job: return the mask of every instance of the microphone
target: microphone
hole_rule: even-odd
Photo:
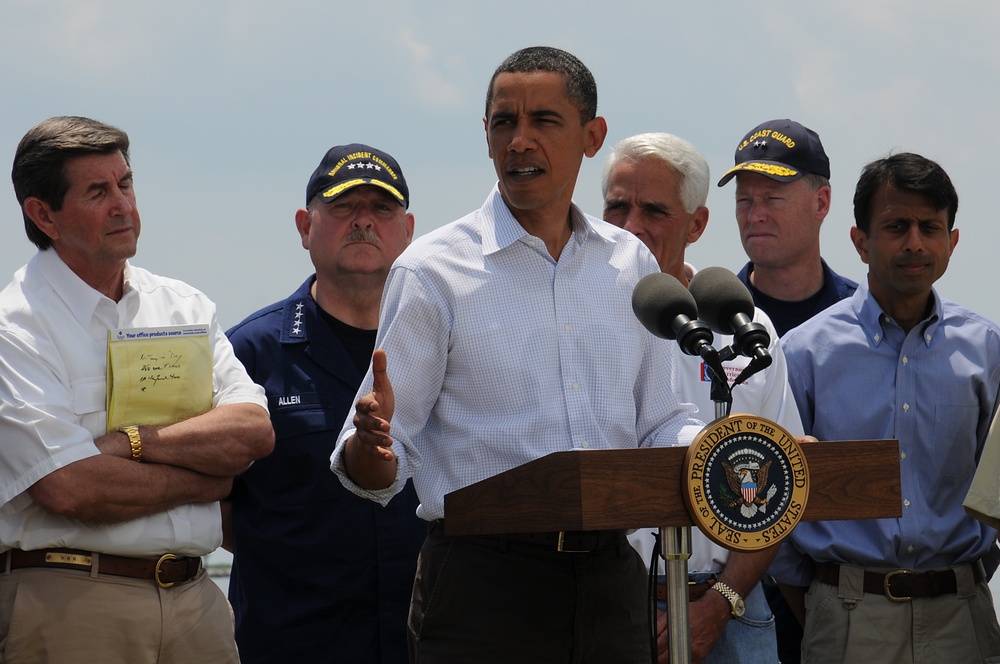
[[[676,339],[682,351],[689,355],[700,356],[705,349],[710,349],[714,336],[708,325],[702,321],[697,319],[698,311],[695,300],[690,292],[674,276],[664,273],[652,273],[642,278],[635,286],[632,296],[632,307],[635,314],[644,327],[657,337],[672,340]]]
[[[753,322],[752,318],[755,310],[751,294],[735,274],[722,267],[709,267],[697,272],[689,284],[689,289],[703,318],[713,330],[722,334],[733,335],[733,347],[741,354],[753,359],[757,365],[756,370],[763,369],[772,362],[767,349],[771,339],[763,324]]]

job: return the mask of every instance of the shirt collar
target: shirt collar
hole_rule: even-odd
[[[852,304],[861,325],[873,345],[878,346],[886,337],[886,325],[896,325],[895,321],[886,313],[870,293],[867,278],[861,279],[857,289],[852,297]],[[934,303],[930,314],[918,324],[925,345],[930,346],[941,321],[943,317],[943,310],[940,298],[932,286],[931,293]]]
[[[84,328],[89,327],[99,303],[107,298],[84,281],[64,263],[55,250],[50,248],[38,252],[32,260],[42,276],[59,298],[63,301],[74,317]],[[124,272],[124,282],[123,299],[133,291],[137,290],[130,264],[126,261]]]
[[[482,216],[483,248],[484,255],[489,255],[507,247],[529,235],[516,219],[504,201],[496,183],[480,211]],[[576,204],[572,202],[570,210],[572,229],[571,241],[580,246],[589,239],[594,238],[609,242],[614,242],[611,226],[604,223],[585,214]]]

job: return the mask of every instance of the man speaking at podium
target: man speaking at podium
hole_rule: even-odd
[[[692,144],[668,133],[646,133],[626,138],[616,145],[605,166],[602,182],[605,220],[636,235],[651,249],[662,270],[688,286],[695,269],[685,262],[685,248],[698,240],[708,225],[709,211],[706,205],[710,178],[709,165]],[[694,528],[689,573],[691,652],[693,662],[761,663],[778,661],[774,621],[759,580],[778,551],[776,547],[753,552],[729,552]],[[733,413],[747,413],[773,420],[797,437],[802,432],[801,422],[787,382],[787,368],[771,320],[758,308],[753,320],[764,325],[770,336],[771,367],[732,389]],[[699,417],[708,421],[715,418],[709,380],[700,357],[681,355],[679,366],[681,398],[699,406]],[[653,539],[646,527],[629,536],[648,563]],[[718,583],[745,599],[745,612],[737,617]],[[723,364],[731,380],[746,367],[750,359],[739,355]],[[667,655],[666,615],[660,614],[657,628],[659,653]],[[717,337],[714,346],[718,349],[733,342],[731,336]],[[665,586],[659,585],[657,595],[662,596]]]
[[[417,513],[431,523],[419,562],[408,623],[411,662],[607,662],[644,664],[650,660],[643,563],[621,531],[446,538],[440,523],[447,493],[559,450],[628,448],[688,444],[703,426],[678,398],[673,384],[677,349],[644,330],[629,306],[634,285],[644,276],[659,271],[654,258],[636,237],[584,214],[571,201],[582,159],[596,155],[607,134],[606,120],[596,115],[597,97],[593,76],[575,56],[554,48],[536,47],[517,51],[499,66],[488,88],[484,127],[498,182],[481,209],[416,240],[392,266],[385,288],[373,365],[361,387],[354,420],[346,423],[331,463],[348,489],[386,503],[411,475],[421,504]]]

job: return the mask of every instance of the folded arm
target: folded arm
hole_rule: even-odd
[[[270,454],[274,443],[274,434],[267,411],[255,404],[242,403],[219,406],[197,416],[173,424],[139,427],[143,462],[174,466],[209,475],[230,477],[242,473],[254,460]],[[95,441],[102,453],[131,460],[131,449],[125,433],[114,432]]]
[[[245,470],[253,460],[269,454],[273,447],[274,435],[267,412],[256,404],[232,404],[218,407],[198,416],[169,425],[139,427],[142,450],[142,462],[133,460],[128,438],[125,434],[117,431],[101,436],[94,441],[101,454],[77,461],[50,473],[31,486],[28,491],[34,501],[48,511],[89,523],[118,523],[163,512],[182,504],[217,501],[226,497],[231,489],[233,477]]]
[[[87,523],[98,524],[118,523],[163,512],[182,504],[217,501],[228,495],[233,477],[212,476],[169,465],[141,463],[111,455],[100,454],[75,462],[46,475],[27,490],[37,504],[48,511]]]

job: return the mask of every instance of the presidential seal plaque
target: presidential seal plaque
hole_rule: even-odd
[[[731,550],[754,551],[776,544],[790,533],[804,513],[809,490],[809,479],[807,463],[799,445],[787,431],[773,421],[750,415],[738,414],[722,418],[708,425],[696,438],[689,448],[685,459],[683,496],[694,522],[709,539]]]

